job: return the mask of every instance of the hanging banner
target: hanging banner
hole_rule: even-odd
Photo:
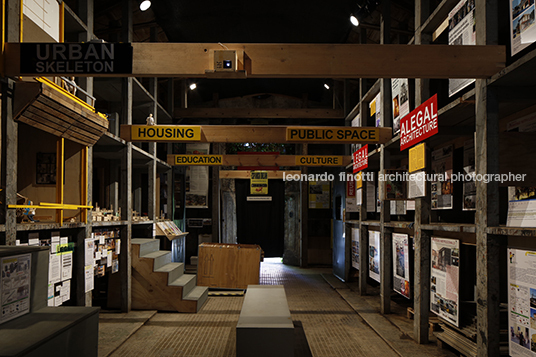
[[[535,5],[533,0],[510,0],[510,29],[511,55],[513,56],[529,46],[535,40],[534,33],[536,28],[535,23]]]
[[[360,269],[359,253],[360,237],[360,229],[358,228],[352,228],[352,250],[351,255],[352,267],[358,270]]]
[[[448,36],[449,45],[476,45],[475,18],[474,14],[475,4],[475,0],[462,0],[455,6],[453,10],[449,12],[448,18],[449,28]],[[456,78],[454,79],[449,79],[449,97],[463,89],[475,81],[475,79],[464,79]]]
[[[436,94],[411,112],[401,120],[400,152],[434,135],[438,133],[437,95]]]
[[[380,271],[380,232],[374,231],[369,231],[369,277],[377,281],[377,282],[381,282]]]
[[[431,297],[430,301],[431,305],[431,311],[435,313],[440,317],[459,327],[459,274],[460,252],[458,240],[434,237],[432,237],[431,242],[432,255],[431,270],[431,282],[430,287]]]
[[[357,212],[359,211],[359,207],[356,200],[356,181],[354,180],[347,180],[346,183],[346,212]]]
[[[255,195],[264,195],[268,194],[268,171],[251,171],[250,176],[250,194]]]
[[[411,274],[409,268],[409,238],[407,234],[402,234],[392,233],[393,255],[393,290],[405,297],[409,299],[410,297],[410,278]]]
[[[452,144],[451,145],[432,151],[432,162],[431,169],[432,167],[431,200],[432,210],[447,209],[453,209],[453,185],[452,181],[453,167],[453,152],[454,148]]]
[[[356,173],[365,169],[368,168],[368,146],[366,143],[362,148],[353,153],[353,173]]]
[[[393,136],[397,135],[400,130],[400,120],[406,116],[409,112],[409,93],[408,78],[395,78],[391,80],[392,97],[393,125]]]
[[[536,356],[536,349],[533,341],[536,341],[536,252],[509,248],[507,253],[508,279],[508,315],[509,327],[508,331],[509,347],[509,355],[514,357],[523,356]]]
[[[376,127],[380,127],[381,119],[381,96],[379,92],[374,99],[369,103],[370,115],[370,116],[374,118],[374,122]]]

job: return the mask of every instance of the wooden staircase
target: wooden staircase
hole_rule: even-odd
[[[194,313],[199,311],[206,301],[208,294],[208,287],[196,286],[196,275],[184,274],[184,263],[171,263],[171,251],[159,251],[160,241],[153,239],[141,239],[137,238],[131,240],[132,244],[132,309],[153,309],[164,311],[173,311]]]

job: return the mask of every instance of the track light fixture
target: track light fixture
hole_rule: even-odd
[[[151,1],[149,0],[143,0],[140,4],[140,6],[139,7],[141,11],[145,11],[149,9],[151,6]]]
[[[193,84],[190,84],[189,88],[191,89],[189,90],[195,90],[197,87],[195,83],[191,83]]]
[[[352,25],[356,27],[359,26],[359,21],[355,15],[353,14],[351,14],[350,19],[350,23],[351,21]]]

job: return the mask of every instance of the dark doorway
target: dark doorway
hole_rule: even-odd
[[[247,197],[250,196],[250,181],[246,179],[236,179],[237,242],[241,244],[258,244],[263,250],[266,257],[282,257],[284,250],[284,182],[281,180],[269,180],[268,197],[272,197],[272,201],[247,201]]]

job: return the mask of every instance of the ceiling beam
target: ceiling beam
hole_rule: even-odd
[[[243,62],[244,71],[224,73],[227,78],[294,78],[489,78],[505,67],[506,55],[505,46],[404,45],[316,44],[225,44],[226,48],[237,51],[238,56]],[[213,51],[223,49],[219,44],[187,43],[133,43],[133,72],[125,76],[146,77],[170,77],[217,78],[221,72],[213,72]],[[11,76],[20,76],[20,43],[10,43],[6,45],[6,75]],[[76,76],[100,76],[117,77],[117,74],[92,74],[76,73]],[[24,73],[24,75],[42,76],[44,73]]]
[[[219,170],[219,179],[251,179],[251,170]],[[297,175],[300,176],[302,171],[268,171],[268,179],[282,179],[289,176],[294,177]]]
[[[272,119],[280,118],[287,119],[299,119],[303,118],[312,119],[342,119],[345,117],[342,109],[324,109],[290,108],[281,109],[277,108],[177,108],[174,112],[174,117],[179,118],[213,118],[217,119],[222,118]]]
[[[209,165],[222,166],[265,166],[270,167],[279,166],[283,167],[296,166],[346,166],[352,163],[352,156],[305,156],[269,154],[245,154],[241,155],[221,155],[221,159],[218,163],[204,164],[205,166]],[[185,157],[193,157],[197,158],[203,155],[167,155],[167,163],[170,165],[187,165],[187,160],[184,160]],[[182,164],[176,164],[176,156],[181,159]],[[203,164],[194,164],[199,165],[203,166]]]

